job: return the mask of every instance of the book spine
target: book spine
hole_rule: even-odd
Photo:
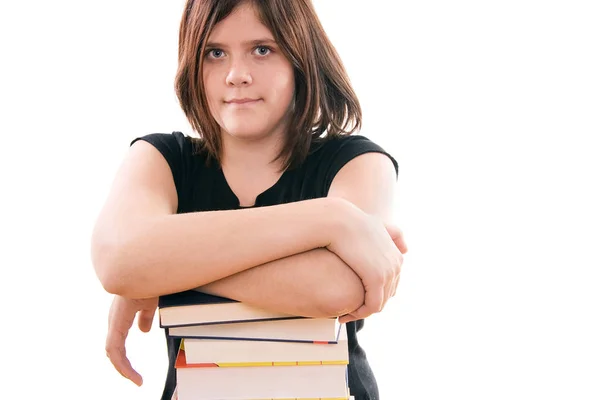
[[[222,368],[235,367],[253,367],[276,366],[303,366],[326,365],[347,365],[349,360],[328,360],[326,361],[307,361],[285,362],[237,362],[215,363],[188,363],[184,365],[189,368],[203,368],[218,367]]]
[[[339,397],[329,398],[331,397],[323,398],[267,398],[251,399],[254,400],[354,400],[354,396],[349,396],[345,397]]]
[[[338,344],[340,340],[336,341],[319,341],[309,340],[287,339],[272,338],[242,337],[243,336],[236,337],[214,336],[208,336],[200,335],[196,336],[172,334],[168,331],[167,333],[169,337],[175,338],[188,339],[201,339],[218,340],[241,341],[273,342],[288,343],[306,343],[320,345],[329,345]]]

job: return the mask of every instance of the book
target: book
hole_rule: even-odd
[[[258,366],[219,366],[212,364],[193,364],[186,361],[185,348],[181,347],[175,363],[177,383],[177,394],[179,400],[203,400],[226,399],[230,400],[257,399],[333,398],[347,399],[349,395],[347,383],[347,364],[315,365],[311,364]]]
[[[240,400],[355,400],[354,396],[350,396],[348,397],[326,398],[315,398],[311,399],[293,398],[278,398],[258,399],[249,399],[251,398],[237,399]],[[171,399],[172,400],[178,400],[177,394],[177,390],[175,390]],[[222,399],[213,399],[216,400],[224,400]]]
[[[177,387],[177,399],[182,400],[282,400],[306,399],[317,400],[350,400],[348,384],[349,353],[346,327],[336,318],[312,318],[285,314],[261,309],[230,299],[192,290],[159,297],[159,323],[169,336],[183,338],[175,363]]]
[[[205,324],[218,324],[240,322],[277,320],[286,319],[300,319],[305,317],[297,316],[260,309],[231,299],[207,294],[194,290],[189,290],[159,297],[159,323],[161,328]]]
[[[169,336],[184,338],[237,340],[276,341],[297,342],[310,342],[333,343],[337,342],[341,329],[338,318],[302,318],[298,319],[290,319],[221,324],[209,324],[181,326],[167,328]]]
[[[212,363],[221,366],[235,365],[240,366],[267,365],[274,365],[282,363],[311,363],[323,365],[332,364],[348,364],[349,358],[346,326],[342,323],[337,343],[327,343],[319,344],[295,342],[258,341],[236,340],[202,339],[182,339],[187,363],[194,364]]]

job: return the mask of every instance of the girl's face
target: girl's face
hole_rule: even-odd
[[[250,2],[241,5],[226,18],[216,25],[209,36],[204,57],[203,76],[205,91],[211,113],[222,129],[222,133],[246,140],[260,139],[273,135],[284,135],[286,130],[294,94],[294,72],[291,64],[277,46],[271,33],[259,20]]]

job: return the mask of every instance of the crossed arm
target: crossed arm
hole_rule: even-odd
[[[278,311],[298,315],[317,317],[346,315],[359,308],[364,303],[364,290],[361,280],[348,265],[335,254],[322,247],[280,259],[236,274],[201,287],[201,291],[235,299],[266,309],[276,307]],[[368,153],[357,157],[349,162],[339,171],[331,185],[328,196],[345,198],[365,212],[379,217],[385,222],[391,223],[394,205],[395,171],[391,162],[386,155],[375,153]],[[400,251],[406,252],[406,246],[399,236]]]
[[[362,309],[360,314],[351,314],[363,305],[365,292],[361,279],[342,259],[326,248],[315,248],[259,265],[201,285],[200,290],[209,293],[232,298],[263,308],[299,315],[317,317],[345,315],[344,322],[365,317],[380,309]],[[368,214],[376,216],[386,223],[391,221],[394,202],[395,172],[392,164],[386,156],[375,153],[368,153],[352,160],[341,169],[332,183],[328,196],[344,198]],[[141,377],[131,366],[125,355],[125,339],[137,312],[139,326],[144,331],[149,331],[156,308],[156,299],[132,300],[117,296],[112,306],[106,346],[107,354],[119,372],[137,384],[141,384]],[[393,231],[392,238],[401,252],[407,252],[400,231]],[[385,294],[384,302],[394,294],[398,282],[397,278],[389,284],[392,290]]]

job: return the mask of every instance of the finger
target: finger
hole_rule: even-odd
[[[142,309],[144,310],[139,311],[137,316],[138,320],[138,325],[139,329],[143,332],[149,332],[151,329],[155,313],[154,309],[150,310],[146,309]]]
[[[116,298],[111,309],[111,317],[107,334],[105,347],[107,356],[117,371],[123,376],[139,386],[142,384],[142,377],[132,367],[126,356],[126,352],[125,345],[127,336],[135,318],[136,313],[136,309],[128,306],[128,302],[120,301]]]
[[[357,320],[360,319],[356,317],[353,313],[349,313],[339,317],[339,323],[342,324],[352,322]]]
[[[392,296],[393,288],[393,279],[392,278],[386,285],[383,292],[385,295],[383,298],[382,306],[380,310],[378,310],[378,312],[382,311],[385,307],[387,303]]]
[[[115,322],[114,318],[111,322],[108,330],[105,344],[107,350],[114,347],[119,348],[125,346],[125,342],[129,331],[133,323],[133,318],[134,320],[136,312],[131,312],[130,311],[131,315],[123,315],[123,318],[119,319]]]
[[[397,226],[390,224],[386,224],[386,228],[391,238],[394,242],[399,251],[404,254],[408,251],[404,238],[402,231]]]
[[[399,251],[403,254],[407,253],[408,249],[403,237],[404,236],[399,236],[401,237],[392,238],[395,244]]]
[[[384,300],[382,306],[382,310],[384,309],[387,303],[392,296],[393,292],[394,278],[392,278],[387,284],[384,292],[385,294]]]
[[[352,320],[366,319],[364,318],[366,318],[374,313],[375,312],[370,310],[364,306],[361,307],[351,314]]]
[[[143,382],[140,374],[134,370],[129,360],[126,355],[126,351],[125,344],[128,330],[121,332],[113,328],[109,332],[107,336],[106,347],[106,354],[116,370],[124,377],[130,380],[137,385],[141,386]]]
[[[115,312],[115,308],[119,307],[118,306],[118,296],[114,295],[113,300],[109,309],[108,318],[108,326],[110,330],[110,328],[111,322],[113,318],[113,316]]]
[[[397,287],[399,283],[399,276],[398,274],[394,280],[394,283],[392,285],[392,292],[390,297],[394,297],[396,295]]]
[[[364,319],[378,311],[370,308],[365,305],[363,305],[358,309],[352,312],[352,313],[348,315],[343,317],[340,322],[342,323],[347,322],[356,321],[354,320]]]
[[[365,296],[364,305],[356,311],[361,310],[361,313],[369,312],[369,314],[380,311],[382,307],[384,301],[385,287],[382,283],[377,285],[373,288],[369,286],[365,285]]]
[[[106,341],[106,354],[116,370],[124,377],[131,380],[139,386],[142,377],[132,368],[131,364],[126,355],[126,350],[125,345],[128,329],[124,332],[117,330],[113,325],[113,328],[109,330]]]
[[[391,297],[395,296],[397,288],[398,287],[400,278],[403,261],[403,257],[401,256],[400,255],[397,271],[395,275],[394,282],[392,286],[393,290]]]
[[[349,313],[339,317],[339,321],[341,325],[342,324],[358,320],[361,319],[356,315],[356,311]]]
[[[138,386],[142,386],[143,382],[142,376],[133,368],[129,360],[126,355],[126,350],[124,346],[119,346],[115,344],[107,347],[107,355],[109,359],[114,367],[122,376],[131,381]]]
[[[395,275],[390,286],[390,297],[394,297],[396,294],[396,290],[398,287],[398,282],[400,282],[400,275],[399,273]]]

